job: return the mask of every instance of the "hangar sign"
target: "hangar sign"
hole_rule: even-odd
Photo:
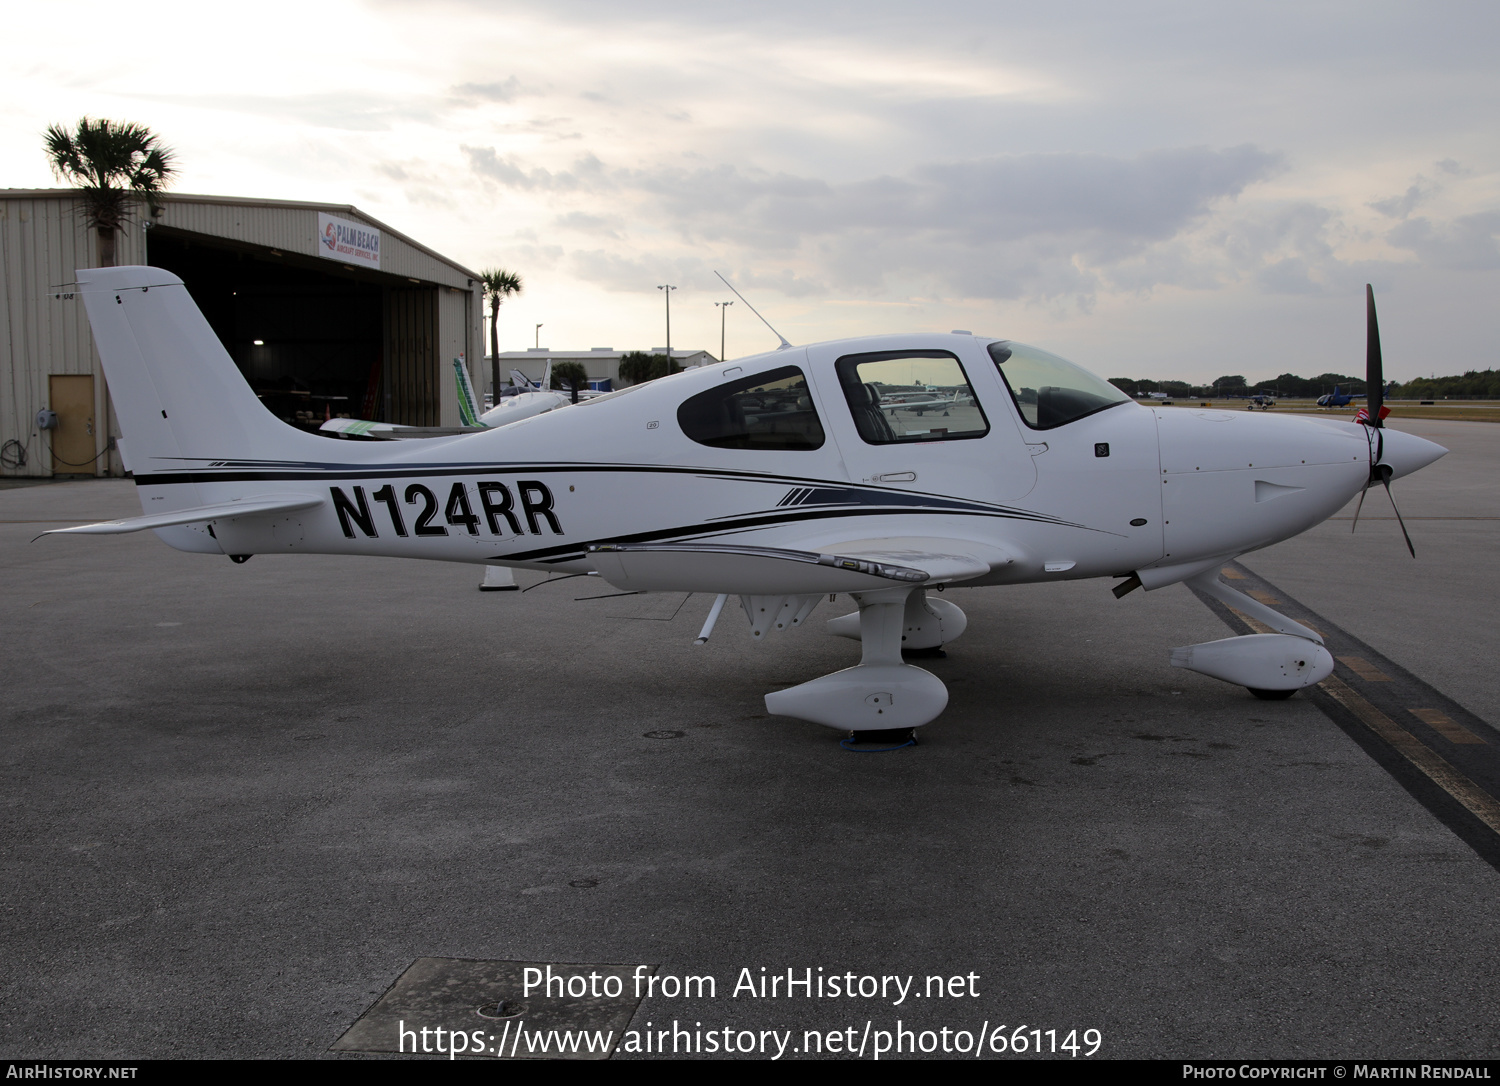
[[[345,263],[360,264],[377,269],[380,265],[380,231],[372,227],[318,212],[318,254]]]

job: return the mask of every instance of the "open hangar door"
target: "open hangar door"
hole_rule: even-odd
[[[412,425],[441,425],[441,374],[439,350],[439,288],[370,269],[356,269],[318,259],[157,225],[149,231],[147,263],[178,274],[241,372],[269,410],[290,424],[314,430],[327,418],[342,415]]]

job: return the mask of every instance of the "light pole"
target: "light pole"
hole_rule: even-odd
[[[720,361],[725,361],[725,323],[727,312],[727,307],[735,303],[731,301],[715,302],[715,306],[721,308],[721,350]]]
[[[658,285],[658,289],[663,290],[666,304],[666,345],[667,361],[665,375],[670,375],[672,361],[670,331],[670,292],[678,288],[673,285]]]
[[[535,337],[534,346],[539,349],[539,331],[543,324],[538,322],[535,326]]]

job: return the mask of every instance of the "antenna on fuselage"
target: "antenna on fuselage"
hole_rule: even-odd
[[[764,316],[760,314],[728,280],[715,270],[714,274],[722,280],[725,284],[777,337],[780,341],[780,345],[777,350],[791,349],[793,347],[770,323]]]

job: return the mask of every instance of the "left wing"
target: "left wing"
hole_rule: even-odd
[[[784,595],[866,591],[968,580],[989,573],[994,566],[1010,564],[1016,556],[993,544],[925,537],[892,537],[823,544],[816,551],[714,543],[608,544],[590,547],[590,561],[606,581],[622,590],[707,592],[744,595]]]

